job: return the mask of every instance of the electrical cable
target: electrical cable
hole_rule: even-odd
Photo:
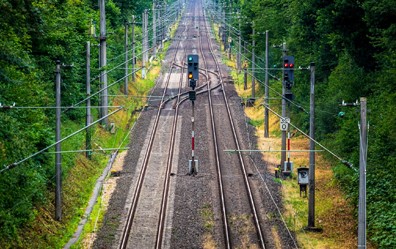
[[[112,86],[118,83],[122,80],[123,80],[127,77],[128,77],[134,73],[135,73],[143,68],[139,68],[132,72],[128,74],[129,75],[124,76],[116,81],[110,84],[105,88],[103,88],[98,91],[94,93],[89,95],[89,96],[77,103],[72,105],[69,109],[64,110],[64,112],[68,111],[70,109],[75,107],[89,99],[90,99],[95,96]]]
[[[69,109],[74,108],[79,109],[83,109],[88,108],[85,106],[63,106],[59,107],[53,106],[2,106],[0,103],[0,109]],[[122,106],[90,106],[90,108],[101,108],[105,107],[110,108],[119,108]]]
[[[89,125],[82,128],[76,131],[71,134],[52,144],[39,151],[32,154],[19,161],[17,161],[4,167],[4,168],[0,170],[0,174],[5,171],[14,168],[24,162],[44,152],[50,148],[53,147],[58,144],[79,133],[87,128],[88,128],[106,118],[114,114],[123,109],[123,107],[120,107],[120,108],[97,120],[93,122]]]
[[[357,171],[357,170],[354,166],[353,168],[353,164],[343,159],[339,156],[323,145],[316,140],[311,137],[303,131],[296,126],[290,122],[289,123],[289,124],[305,136],[316,144],[321,147],[337,159],[342,163],[355,171]],[[274,114],[280,118],[282,118],[282,116],[273,110],[268,106],[267,105],[268,110],[269,110]]]

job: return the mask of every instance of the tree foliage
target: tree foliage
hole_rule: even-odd
[[[396,196],[395,161],[396,146],[394,138],[396,118],[393,114],[396,108],[396,86],[396,4],[390,0],[364,0],[360,1],[332,0],[319,1],[309,0],[263,0],[241,1],[236,7],[255,24],[258,32],[270,31],[270,51],[277,50],[271,46],[286,42],[289,54],[295,56],[295,66],[307,67],[311,61],[316,63],[316,127],[317,137],[339,155],[351,162],[358,168],[359,164],[359,134],[360,108],[340,107],[341,101],[354,102],[361,97],[367,97],[368,102],[369,138],[367,175],[368,213],[368,237],[381,248],[396,248],[396,218],[395,200]],[[339,162],[334,162],[335,175],[342,185],[346,193],[357,206],[358,194],[358,174],[353,170],[347,168]],[[295,101],[307,109],[309,105],[309,76],[307,71],[296,71],[294,91],[296,97]],[[292,119],[307,130],[307,115],[296,109],[292,110]],[[257,38],[258,57],[264,57],[265,39]],[[252,31],[250,25],[242,25],[243,39],[250,40]],[[271,58],[270,65],[280,64],[282,54],[278,53],[278,57]],[[342,110],[346,115],[341,119],[337,114]]]
[[[55,59],[66,65],[74,65],[70,68],[62,67],[62,106],[69,106],[85,98],[85,69],[86,41],[90,40],[92,44],[96,45],[97,41],[88,32],[92,23],[99,23],[98,2],[89,0],[0,0],[0,35],[3,39],[0,43],[0,104],[8,106],[15,104],[16,107],[55,107]],[[48,191],[53,192],[54,170],[54,155],[47,153],[43,153],[24,162],[11,170],[0,173],[0,244],[5,245],[7,240],[15,238],[19,229],[29,224],[36,216],[35,209],[38,205],[48,202]],[[13,164],[55,142],[55,109],[15,109],[0,109],[0,168]],[[109,35],[108,40],[110,44],[118,39],[122,41],[124,19],[131,19],[132,14],[140,15],[142,9],[148,5],[145,1],[106,0],[107,27]],[[64,112],[63,118],[84,123],[83,110]],[[110,58],[123,50],[123,43],[119,42],[109,47],[108,52]],[[92,46],[92,67],[98,68],[96,47]],[[65,160],[65,173],[72,165]],[[94,82],[91,91],[97,91],[98,85]],[[92,69],[92,73],[95,77],[99,70]]]

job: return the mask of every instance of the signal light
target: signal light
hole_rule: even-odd
[[[192,54],[187,56],[187,70],[188,74],[187,75],[189,80],[195,79],[193,80],[198,80],[199,76],[199,60],[198,55],[197,55]]]
[[[284,84],[286,84],[285,86],[289,89],[291,89],[292,86],[294,81],[294,57],[292,56],[284,56],[283,59],[284,80]]]
[[[289,63],[286,61],[285,60],[284,67],[285,68],[293,68],[294,66],[294,64],[293,63]]]

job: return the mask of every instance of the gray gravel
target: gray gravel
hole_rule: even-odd
[[[191,159],[191,104],[188,100],[181,105],[180,112],[177,150],[178,160],[174,162],[171,179],[171,195],[168,210],[167,223],[168,227],[165,232],[164,248],[203,248],[205,243],[209,243],[206,236],[210,235],[216,248],[224,248],[223,227],[220,212],[219,194],[213,147],[207,94],[197,95],[195,107],[196,143],[196,157],[199,161],[199,173],[196,177],[187,175],[188,160]],[[94,248],[111,248],[118,243],[119,229],[125,209],[126,196],[130,189],[136,170],[140,154],[149,130],[151,119],[155,116],[156,110],[150,108],[142,113],[132,133],[128,152],[123,170],[118,178],[116,190],[111,198],[109,207],[102,226],[94,243]],[[254,164],[259,168],[260,173],[266,180],[269,188],[277,203],[281,206],[280,191],[280,185],[274,182],[272,173],[266,172],[266,164],[259,153],[249,155],[244,153],[244,160],[247,165],[253,187],[254,196],[259,204],[259,212],[260,220],[264,227],[265,241],[267,248],[275,248],[275,244],[272,238],[271,229],[275,226],[279,232],[282,242],[282,248],[293,248],[293,241],[278,216],[275,206],[271,200],[261,178],[257,173]],[[227,165],[221,165],[225,170],[227,182],[227,203],[232,215],[240,215],[249,213],[249,208],[244,196],[239,195],[245,190],[243,184],[239,182],[239,172],[235,167],[237,160],[235,155],[230,155],[220,150],[220,156]],[[254,135],[254,127],[247,124],[240,101],[232,84],[227,84],[225,88],[240,141],[242,149],[257,148],[248,146],[257,144],[257,139]],[[229,125],[223,109],[219,106],[215,111],[216,121],[222,128],[218,135],[222,148],[235,149],[235,145],[230,138],[230,133],[226,129]],[[222,93],[218,90],[214,90],[214,103],[220,105],[222,101]],[[254,232],[249,234],[249,241],[255,244],[257,243]],[[221,69],[224,77],[228,76],[228,68],[223,65]],[[185,43],[187,53],[192,51],[192,43]],[[159,87],[154,89],[153,95],[157,95],[164,90]],[[232,242],[239,246],[242,238],[234,238]],[[170,61],[170,57],[174,51],[170,50],[165,60]],[[194,13],[189,4],[186,12]],[[195,16],[202,10],[196,9]],[[194,26],[189,26],[190,31]]]

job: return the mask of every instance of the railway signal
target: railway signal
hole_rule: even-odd
[[[187,74],[189,80],[198,80],[199,74],[199,67],[198,69],[199,64],[199,60],[198,55],[191,55],[191,54],[187,56],[187,63],[188,67]]]
[[[194,90],[196,86],[196,80],[194,79],[190,79],[189,82],[189,86]]]
[[[284,56],[283,59],[284,77],[284,79],[285,83],[289,83],[289,85],[290,89],[294,81],[294,56]]]
[[[196,100],[196,93],[193,89],[192,91],[189,91],[189,100],[194,101]]]
[[[283,69],[284,75],[283,75],[285,91],[285,98],[291,100],[293,99],[293,95],[291,91],[292,87],[294,83],[294,56],[284,56],[283,59]]]
[[[191,54],[187,56],[187,66],[188,64],[187,76],[189,83],[189,84],[193,91],[189,91],[189,99],[191,100],[192,104],[192,134],[191,141],[192,157],[190,161],[189,159],[189,165],[188,174],[194,176],[198,173],[198,160],[195,159],[195,151],[194,153],[195,146],[195,142],[194,121],[194,102],[196,99],[196,93],[194,89],[195,89],[197,80],[198,80],[199,74],[199,59],[198,55],[191,55]]]

